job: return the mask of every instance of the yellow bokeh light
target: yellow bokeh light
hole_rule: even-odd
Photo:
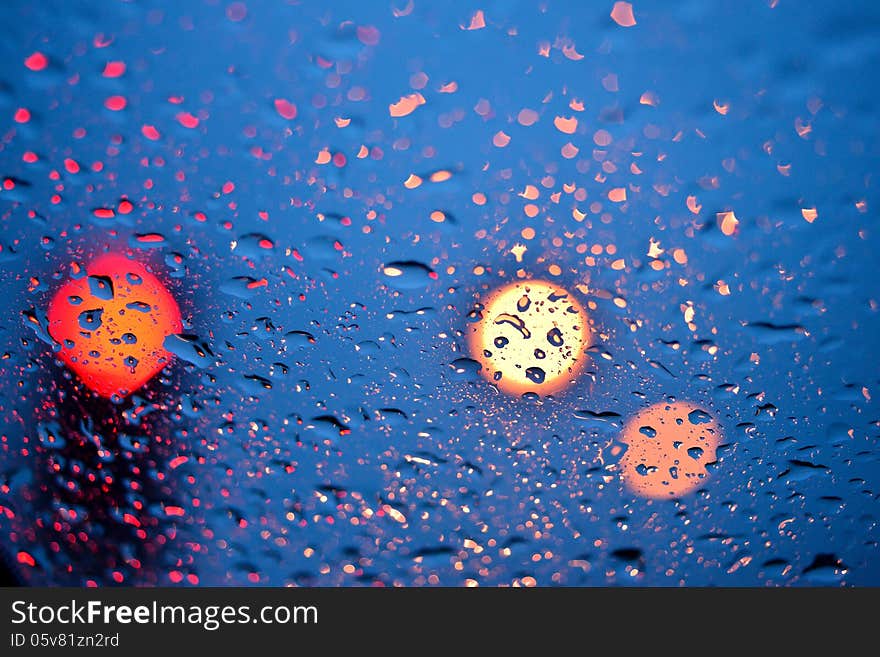
[[[588,345],[588,316],[574,296],[560,286],[541,280],[523,280],[515,282],[491,292],[481,303],[480,319],[468,327],[468,341],[473,358],[481,364],[481,374],[505,393],[519,395],[529,392],[545,395],[560,391],[576,379],[586,360],[585,350]]]
[[[620,440],[628,447],[619,460],[619,467],[626,487],[641,497],[656,499],[670,499],[684,496],[706,483],[709,475],[706,466],[716,461],[716,451],[721,439],[721,431],[718,422],[693,402],[657,403],[639,412],[626,423]]]

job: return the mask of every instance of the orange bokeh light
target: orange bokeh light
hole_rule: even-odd
[[[557,392],[567,387],[578,375],[586,360],[585,349],[588,345],[588,318],[585,311],[574,297],[560,286],[541,280],[526,280],[514,282],[491,292],[482,302],[481,318],[468,327],[468,341],[472,356],[481,366],[481,374],[505,393],[519,395],[529,392],[545,395]]]
[[[707,481],[709,474],[705,466],[716,461],[716,451],[722,435],[719,424],[695,403],[683,402],[657,403],[639,412],[626,423],[620,440],[628,446],[620,459],[619,465],[626,487],[641,497],[656,499],[668,499],[681,497],[697,489]]]
[[[94,392],[108,398],[115,394],[126,396],[140,388],[171,361],[172,355],[162,346],[166,337],[183,331],[179,306],[161,281],[142,264],[118,254],[108,254],[99,257],[89,264],[84,275],[66,283],[57,290],[48,307],[49,334],[62,346],[57,356]]]

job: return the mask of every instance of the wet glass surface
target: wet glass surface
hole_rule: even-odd
[[[872,80],[878,65],[880,7],[874,3],[545,2],[441,3],[396,0],[371,3],[7,3],[0,52],[0,259],[5,311],[0,366],[0,544],[15,576],[26,584],[165,585],[699,585],[880,584],[877,544],[880,318],[875,280],[879,94]],[[126,259],[114,269],[94,263],[105,252]]]

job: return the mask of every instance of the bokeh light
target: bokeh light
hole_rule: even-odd
[[[706,467],[715,461],[717,448],[721,438],[721,430],[715,419],[699,406],[691,402],[656,403],[639,412],[624,425],[621,441],[628,446],[618,462],[624,482],[629,489],[641,497],[657,499],[678,498],[694,491],[707,482],[709,474]]]
[[[163,346],[166,337],[182,331],[180,310],[175,300],[160,280],[142,264],[118,254],[107,254],[97,258],[75,277],[56,290],[48,309],[49,333],[60,345],[59,358],[73,370],[88,387],[103,397],[125,396],[139,389],[169,363],[172,356]]]
[[[549,394],[562,390],[575,380],[585,361],[588,332],[588,319],[584,310],[572,294],[557,285],[541,280],[516,281],[492,292],[480,304],[479,319],[469,327],[469,344],[473,358],[480,363],[483,375],[503,392],[514,394],[534,393]]]

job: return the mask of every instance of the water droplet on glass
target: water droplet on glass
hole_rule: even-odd
[[[94,331],[101,327],[102,323],[103,308],[84,310],[78,316],[78,321],[80,328],[84,331]]]
[[[526,377],[533,382],[537,384],[540,384],[544,382],[546,374],[542,368],[538,367],[530,367],[526,369]]]
[[[114,294],[112,278],[108,276],[94,275],[88,276],[89,290],[93,297],[103,300],[112,300]]]

